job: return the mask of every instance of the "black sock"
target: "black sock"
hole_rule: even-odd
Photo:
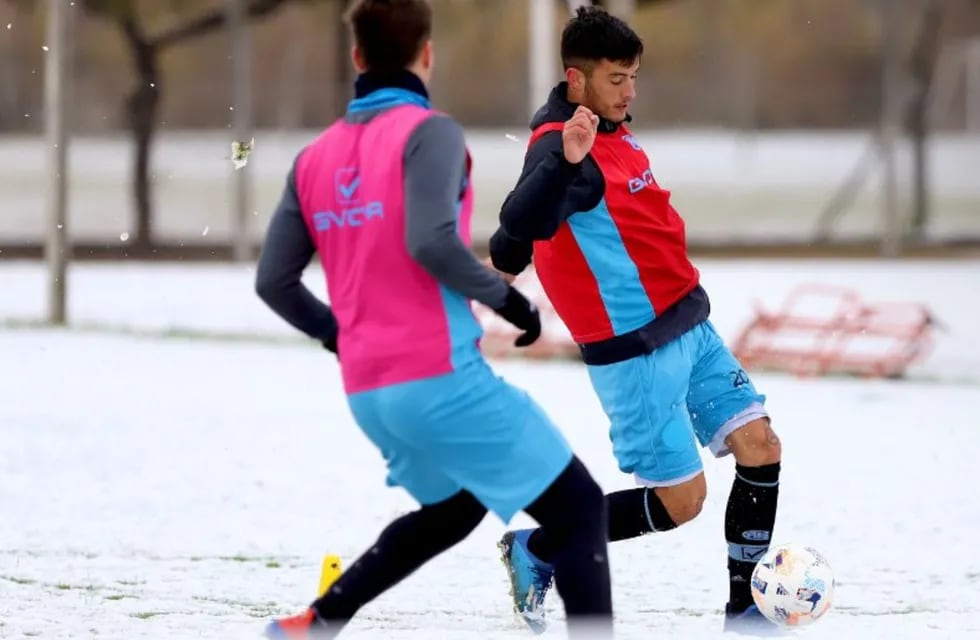
[[[779,484],[780,463],[755,467],[747,467],[736,464],[736,475],[729,498],[725,515],[725,534],[729,549],[728,565],[730,580],[730,595],[729,606],[732,611],[741,611],[752,604],[750,585],[751,574],[757,562],[769,548],[776,515]]]
[[[609,514],[608,537],[610,541],[620,541],[653,532],[659,532],[675,529],[676,525],[653,488],[644,487],[615,492],[607,495],[607,501]]]
[[[578,458],[574,459],[555,481],[526,511],[539,523],[553,545],[552,561],[554,565],[555,585],[564,605],[570,637],[604,638],[612,634],[612,606],[611,585],[607,553],[605,500],[601,490]]]
[[[486,513],[486,508],[467,492],[463,491],[440,503],[429,505],[399,518],[389,524],[372,547],[355,561],[323,596],[313,603],[319,617],[327,622],[331,632],[338,630],[363,606],[412,573],[426,562],[466,538],[478,525]]]
[[[636,488],[611,493],[606,496],[608,516],[608,540],[612,542],[631,538],[657,531],[665,531],[673,529],[677,526],[652,488]],[[537,558],[549,563],[553,555],[553,546],[546,532],[540,528],[531,533],[528,542],[528,548]]]

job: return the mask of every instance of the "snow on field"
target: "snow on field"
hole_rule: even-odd
[[[969,379],[980,381],[980,346],[980,326],[973,320],[980,315],[980,301],[974,293],[980,283],[980,259],[940,261],[898,261],[696,260],[712,302],[712,321],[724,337],[731,340],[752,316],[752,305],[758,301],[768,310],[780,306],[788,293],[801,283],[826,283],[855,289],[869,302],[906,301],[927,304],[943,326],[934,355],[911,373],[946,380]],[[203,265],[83,262],[74,265],[69,274],[69,316],[78,326],[96,325],[157,332],[211,332],[243,336],[260,336],[270,340],[300,340],[297,334],[264,306],[253,293],[253,265],[207,264]],[[46,299],[44,266],[40,262],[0,261],[0,321],[44,318]],[[316,294],[325,296],[325,286],[317,265],[312,265],[303,279]]]
[[[267,617],[297,610],[313,597],[323,552],[339,553],[349,563],[391,517],[413,506],[400,491],[384,488],[382,461],[353,425],[339,389],[337,364],[324,350],[288,338],[292,333],[254,299],[246,266],[78,265],[71,272],[73,330],[30,328],[10,321],[0,334],[0,638],[257,638]],[[785,456],[777,539],[807,542],[827,554],[839,577],[836,607],[817,626],[798,635],[807,638],[966,639],[980,635],[980,556],[976,549],[980,502],[973,466],[980,440],[975,414],[980,395],[976,289],[980,263],[708,263],[700,264],[714,301],[716,326],[728,338],[747,317],[752,297],[775,305],[794,283],[806,280],[856,284],[869,299],[912,299],[929,303],[950,329],[911,381],[799,380],[783,375],[756,375],[784,441]],[[710,494],[702,517],[678,530],[612,546],[617,628],[622,638],[720,638],[720,614],[727,588],[722,520],[733,462],[705,460]],[[530,638],[509,613],[504,576],[493,546],[504,525],[490,516],[470,538],[364,609],[347,638]],[[555,418],[606,490],[630,486],[610,456],[605,421],[580,365],[513,361],[494,364],[503,376],[529,390]],[[40,265],[0,263],[0,321],[42,317],[44,297]],[[551,599],[549,616],[555,621],[546,637],[563,637],[559,599]],[[217,339],[229,332],[251,337],[237,342]],[[310,284],[321,292],[319,277],[310,273]]]

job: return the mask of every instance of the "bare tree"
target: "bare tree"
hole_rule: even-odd
[[[82,5],[91,14],[113,21],[119,28],[127,44],[137,79],[136,85],[126,101],[125,109],[134,144],[132,185],[136,216],[134,248],[146,250],[152,246],[152,197],[150,181],[150,153],[156,130],[163,86],[160,70],[160,57],[167,50],[225,27],[228,15],[221,7],[202,12],[193,8],[201,4],[192,0],[170,2],[170,7],[190,15],[186,20],[155,34],[149,33],[140,18],[139,3],[135,0],[83,0]],[[315,0],[247,0],[245,12],[249,19],[258,20],[271,15],[282,7],[293,2],[310,2]],[[319,0],[335,2],[344,0]]]

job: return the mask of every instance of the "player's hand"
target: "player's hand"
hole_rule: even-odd
[[[573,165],[582,162],[593,146],[597,132],[599,121],[599,117],[586,107],[579,106],[570,119],[565,122],[562,134],[563,150],[565,159]]]
[[[514,343],[516,347],[525,347],[534,343],[540,336],[542,327],[539,312],[536,306],[515,288],[511,286],[504,304],[493,311],[519,329],[524,330],[522,334],[517,337]]]
[[[516,276],[512,274],[506,273],[497,269],[493,264],[492,259],[488,258],[482,262],[485,266],[496,274],[508,284],[512,284],[516,278]]]

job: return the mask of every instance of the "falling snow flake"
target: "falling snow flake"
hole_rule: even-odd
[[[231,158],[235,169],[237,170],[243,168],[247,163],[249,154],[251,153],[254,148],[255,142],[253,137],[249,142],[239,141],[235,141],[231,143],[232,154]]]

